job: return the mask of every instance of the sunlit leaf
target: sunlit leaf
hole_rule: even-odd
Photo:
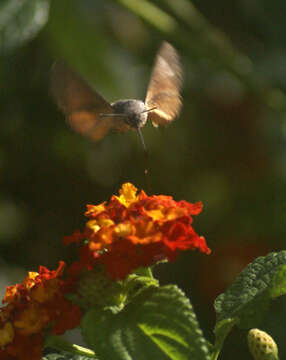
[[[259,321],[261,321],[268,307],[270,300],[285,293],[285,271],[284,267],[286,264],[286,251],[282,251],[278,253],[272,253],[264,257],[260,257],[246,267],[237,278],[235,282],[230,286],[226,292],[218,297],[215,302],[215,308],[217,315],[217,324],[221,321],[227,319],[234,318],[238,320],[239,326],[244,328],[255,327]]]
[[[100,359],[127,360],[133,359],[140,360],[150,359],[163,360],[171,359],[174,360],[185,360],[189,359],[204,360],[209,360],[209,352],[207,343],[203,336],[189,300],[184,295],[176,286],[166,286],[159,288],[150,288],[142,293],[121,311],[107,311],[103,313],[96,310],[92,310],[85,316],[82,326],[84,337],[89,346],[93,349]]]

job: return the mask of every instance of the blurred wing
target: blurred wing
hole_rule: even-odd
[[[182,83],[182,70],[178,54],[174,48],[167,42],[163,42],[163,43],[157,54],[155,61],[146,96],[145,103],[149,109],[153,107],[157,108],[149,112],[149,116],[154,126],[165,125],[174,120],[179,113],[182,104],[180,94]]]
[[[62,63],[58,62],[54,64],[52,69],[51,84],[51,91],[60,109],[64,112],[69,123],[74,130],[96,141],[101,139],[108,131],[112,126],[112,118],[106,117],[101,117],[100,114],[107,114],[113,112],[111,105],[100,95],[94,90],[79,76]]]

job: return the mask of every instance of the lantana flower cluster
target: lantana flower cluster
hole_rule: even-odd
[[[120,196],[113,195],[109,201],[98,205],[87,205],[87,210],[85,214],[89,219],[83,232],[76,231],[72,236],[65,237],[64,242],[68,244],[73,242],[78,243],[87,240],[81,249],[81,256],[80,261],[74,264],[70,270],[75,273],[85,268],[91,268],[97,263],[103,264],[107,274],[114,280],[122,279],[140,267],[149,267],[162,260],[174,261],[180,251],[197,249],[209,255],[210,251],[206,244],[205,238],[197,235],[192,226],[192,216],[199,214],[202,209],[202,203],[197,201],[194,205],[183,200],[177,202],[169,196],[159,195],[147,196],[143,190],[138,193],[136,187],[130,183],[125,183],[119,192]]]
[[[210,250],[207,246],[204,237],[197,235],[192,226],[193,216],[201,212],[203,206],[200,202],[193,204],[183,201],[176,202],[169,196],[159,195],[149,196],[143,191],[137,193],[137,189],[129,182],[122,186],[118,196],[113,195],[109,201],[98,205],[88,205],[86,213],[88,220],[83,231],[75,231],[73,235],[64,238],[64,244],[76,243],[79,247],[79,259],[70,265],[64,273],[65,263],[60,261],[57,270],[51,271],[41,265],[38,272],[29,272],[27,276],[22,283],[8,287],[3,301],[4,306],[0,310],[0,360],[41,360],[44,338],[48,334],[58,335],[79,325],[84,310],[70,301],[72,292],[76,292],[83,273],[102,267],[110,280],[122,280],[141,267],[149,267],[163,260],[174,261],[180,251],[197,249],[204,253],[209,254]]]
[[[60,261],[57,270],[51,271],[41,265],[38,272],[29,272],[27,276],[22,283],[7,287],[6,293],[2,302],[6,305],[0,309],[0,360],[37,360],[42,358],[42,353],[44,332],[48,330],[53,334],[58,335],[63,333],[68,329],[74,328],[79,325],[81,318],[81,312],[78,306],[73,304],[65,298],[64,282],[62,279],[65,263]]]

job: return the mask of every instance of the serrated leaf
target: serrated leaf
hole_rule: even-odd
[[[5,0],[1,1],[0,10],[0,54],[6,53],[21,45],[35,36],[38,32],[46,23],[48,19],[49,7],[49,0]]]
[[[271,292],[272,299],[280,296],[286,294],[286,265],[280,267],[273,280],[273,284],[270,292]]]
[[[56,353],[55,352],[47,354],[47,355],[42,358],[42,360],[90,360],[91,358],[89,357],[78,355],[73,354],[63,351]]]
[[[239,320],[239,326],[243,328],[255,327],[257,324],[263,317],[271,299],[273,297],[272,293],[275,287],[276,275],[281,267],[281,266],[286,265],[286,251],[282,251],[278,253],[272,253],[264,257],[260,257],[246,267],[240,274],[235,281],[224,294],[219,295],[215,302],[215,308],[217,315],[217,324],[224,319],[235,318]]]
[[[191,305],[189,301],[182,292],[176,287],[171,285],[159,288],[150,288],[145,291],[119,313],[115,314],[93,310],[86,314],[82,322],[82,331],[86,342],[96,353],[101,360],[144,360],[148,359],[165,360],[170,359],[175,360],[185,360],[189,359],[204,360],[210,360],[206,339],[204,339]]]

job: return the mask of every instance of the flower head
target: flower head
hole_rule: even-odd
[[[98,263],[104,264],[106,271],[112,279],[123,279],[129,274],[140,267],[148,267],[162,260],[174,261],[180,251],[197,249],[209,255],[210,250],[207,246],[204,238],[197,235],[192,226],[192,216],[200,213],[202,209],[202,202],[193,204],[183,201],[175,201],[171,196],[159,195],[148,196],[144,191],[138,193],[134,185],[127,183],[120,188],[119,196],[112,195],[110,201],[97,205],[88,205],[85,215],[89,218],[82,233],[76,232],[71,236],[64,239],[66,243],[74,242],[79,243],[84,239],[88,241],[84,246],[89,255],[85,251],[85,262],[79,261],[75,267],[80,270],[85,267],[91,267]]]
[[[76,327],[79,323],[81,316],[79,308],[64,298],[64,284],[62,277],[65,265],[64,262],[60,262],[57,270],[51,271],[41,265],[38,272],[29,272],[27,276],[22,283],[12,286],[8,286],[3,301],[4,306],[0,310],[0,358],[12,360],[16,359],[31,360],[37,360],[41,359],[43,342],[43,332],[49,328],[55,334],[60,334],[70,328]]]

